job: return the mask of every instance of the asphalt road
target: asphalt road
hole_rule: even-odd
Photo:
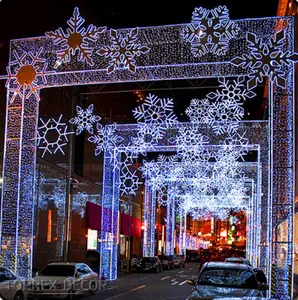
[[[127,300],[154,300],[185,300],[190,295],[192,287],[186,283],[187,279],[192,277],[196,279],[198,264],[188,263],[185,268],[176,268],[173,270],[165,270],[160,273],[155,274],[149,273],[135,273],[121,276],[115,281],[109,283],[106,287],[106,291],[101,291],[92,296],[82,298],[82,300],[110,300],[114,299]]]

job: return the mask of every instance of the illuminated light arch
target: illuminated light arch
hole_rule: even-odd
[[[99,55],[101,49],[110,45],[112,30],[100,30],[100,34],[94,34],[86,43],[88,28],[80,32],[87,46],[84,52],[77,41],[68,45],[66,32],[59,36],[60,42],[48,36],[31,39],[12,40],[11,45],[7,79],[7,98],[5,144],[4,148],[1,229],[1,243],[6,250],[2,252],[4,266],[17,269],[17,274],[28,278],[32,268],[33,214],[34,183],[36,155],[36,133],[39,105],[39,90],[43,88],[84,84],[201,78],[235,78],[244,77],[250,80],[246,90],[250,90],[265,78],[269,78],[269,94],[270,119],[268,124],[258,123],[245,129],[248,135],[249,143],[255,145],[259,152],[262,193],[262,206],[258,212],[261,236],[253,236],[258,259],[254,264],[264,268],[270,279],[272,265],[278,267],[276,274],[276,285],[270,287],[271,296],[281,299],[290,299],[289,290],[291,286],[293,275],[289,270],[293,270],[293,227],[294,171],[293,64],[298,58],[293,49],[294,36],[293,31],[293,20],[289,17],[230,21],[226,9],[216,8],[203,20],[195,19],[191,22],[211,23],[208,19],[217,14],[223,18],[220,25],[235,29],[235,33],[225,33],[228,37],[223,46],[214,39],[208,37],[205,44],[203,37],[205,28],[201,28],[199,49],[209,49],[195,57],[191,39],[183,31],[189,24],[149,27],[120,30],[123,38],[130,34],[135,38],[137,33],[137,42],[130,43],[129,47],[145,47],[143,53],[134,54],[133,65],[127,65],[125,58],[111,70],[111,63],[106,57]],[[121,152],[135,153],[134,143],[131,139],[120,141],[116,140],[104,148],[105,170],[102,206],[106,212],[102,226],[101,261],[101,271],[110,281],[117,278],[117,246],[120,169],[121,159]],[[175,131],[182,124],[171,124],[164,133],[163,139],[157,139],[153,148],[155,152],[168,151],[176,151]],[[205,127],[205,133],[210,139],[210,144],[224,143],[223,136],[231,135],[242,126],[235,116],[235,126],[231,131],[218,129],[216,138],[212,127]],[[32,53],[35,58],[39,52],[42,60],[33,67],[26,66],[17,77],[18,69],[27,64],[25,60],[20,64],[12,65],[25,54]],[[114,136],[127,137],[127,130],[133,131],[133,138],[138,138],[140,124],[132,126],[116,127],[112,130]],[[146,220],[146,233],[147,251],[152,251],[150,240],[154,231],[149,221],[152,216],[147,213]],[[146,193],[146,208],[154,214],[150,193]],[[39,50],[46,49],[58,58],[58,64]],[[266,131],[261,141],[255,141],[252,132],[256,135],[256,128],[261,132]],[[278,229],[286,222],[287,234],[283,237]],[[76,61],[70,58],[79,48],[83,55],[79,55]],[[102,151],[100,138],[92,140],[99,148],[98,152]],[[254,207],[259,204],[260,196],[253,198]],[[199,14],[205,10],[197,8],[195,18],[201,18]],[[282,261],[279,254],[284,252],[284,248],[286,253]],[[272,231],[277,233],[276,239],[272,239]],[[73,17],[79,19],[77,9]],[[232,50],[218,52],[219,48]],[[26,88],[31,82],[33,90]],[[274,31],[278,22],[279,32]],[[219,119],[223,117],[222,113],[216,115]],[[29,74],[24,81],[23,73]]]

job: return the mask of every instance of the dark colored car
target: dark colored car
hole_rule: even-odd
[[[158,257],[143,257],[138,264],[137,269],[138,271],[143,272],[161,272],[162,270],[162,265]]]
[[[174,261],[172,256],[160,255],[158,257],[161,262],[163,270],[164,269],[168,269],[166,270],[173,269],[174,269]]]
[[[268,290],[267,279],[267,278],[264,272],[261,268],[255,268],[253,269],[256,275],[257,280],[259,284],[259,285],[263,292],[263,295],[265,298],[266,294],[266,290]]]
[[[238,297],[239,299],[243,297],[262,297],[262,291],[259,285],[253,268],[244,264],[218,262],[208,262],[210,263],[205,263],[199,274],[198,281],[188,280],[188,283],[194,286],[191,296],[188,298],[189,300],[202,299],[212,299],[230,296],[228,298]]]

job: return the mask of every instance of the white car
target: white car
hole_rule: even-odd
[[[25,300],[27,297],[27,286],[25,280],[17,276],[11,271],[3,267],[0,267],[0,295],[1,299],[6,300]]]
[[[39,272],[35,276],[32,281],[31,287],[29,288],[28,295],[31,298],[35,298],[45,296],[73,297],[79,294],[95,293],[100,287],[101,282],[99,281],[98,274],[92,271],[86,264],[82,263],[51,263],[45,267]]]

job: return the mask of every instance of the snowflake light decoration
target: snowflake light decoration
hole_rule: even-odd
[[[191,123],[199,123],[208,124],[212,123],[212,119],[210,117],[208,113],[208,111],[210,107],[210,101],[207,99],[201,99],[203,100],[197,99],[192,99],[190,103],[190,105],[185,111],[186,114],[189,118]]]
[[[89,25],[87,29],[81,26],[84,24],[85,20],[80,16],[79,10],[76,6],[73,15],[66,23],[70,26],[66,30],[66,34],[61,27],[54,31],[47,32],[44,34],[48,37],[53,39],[55,45],[60,45],[61,49],[57,51],[57,57],[59,62],[61,63],[65,62],[66,63],[70,62],[72,55],[73,57],[78,50],[77,60],[80,61],[85,62],[92,67],[94,64],[92,57],[92,46],[88,43],[96,41],[98,35],[106,30],[106,27],[97,27],[93,25]]]
[[[239,29],[238,25],[229,19],[229,12],[226,6],[220,6],[211,10],[200,7],[194,9],[192,16],[192,21],[183,29],[182,35],[185,40],[191,43],[192,54],[196,57],[200,57],[209,53],[217,55],[225,55],[228,49],[229,41],[237,36],[240,29]]]
[[[123,168],[121,168],[120,177],[120,192],[121,196],[126,195],[136,195],[137,190],[138,192],[139,187],[142,183],[139,179],[138,175],[136,174],[137,172],[137,170],[131,171],[127,166],[126,168],[125,164]]]
[[[121,69],[128,70],[133,73],[137,72],[136,71],[136,64],[135,57],[142,54],[146,54],[151,50],[146,46],[142,46],[137,40],[138,32],[139,32],[138,28],[134,28],[125,35],[125,36],[117,31],[113,29],[110,30],[110,34],[112,45],[110,46],[106,46],[97,51],[97,54],[106,58],[110,58],[109,63],[107,70],[108,74]]]
[[[37,134],[37,145],[40,150],[44,150],[42,154],[42,158],[47,152],[50,154],[54,154],[59,150],[64,156],[63,146],[67,145],[68,141],[68,135],[75,133],[73,132],[68,132],[68,126],[64,123],[60,122],[63,116],[61,114],[57,121],[53,118],[48,119],[48,121],[44,121],[40,118],[42,125],[38,127]]]
[[[158,133],[158,127],[153,125],[152,126],[144,124],[139,124],[138,127],[137,137],[132,137],[132,145],[135,149],[133,151],[141,153],[145,156],[147,152],[154,149],[154,146],[158,145],[159,136]]]
[[[94,128],[93,129],[94,124],[100,121],[102,117],[93,114],[94,105],[92,103],[88,108],[84,110],[80,106],[76,106],[77,116],[68,121],[72,124],[77,125],[76,134],[77,135],[84,131],[82,130],[86,130],[91,134],[93,134]]]
[[[124,139],[122,137],[115,134],[116,130],[116,126],[115,125],[103,126],[99,123],[97,123],[96,126],[97,130],[96,134],[89,137],[88,140],[90,142],[96,144],[95,155],[97,156],[104,151],[108,149],[112,149],[119,145]]]
[[[208,144],[209,140],[208,136],[206,136],[200,133],[198,133],[198,129],[195,125],[190,127],[185,128],[183,127],[179,128],[179,132],[176,138],[177,147],[177,151],[178,157],[182,158],[183,161],[188,160],[192,161],[197,160],[202,160],[201,153],[205,152],[204,151],[204,146]]]
[[[215,134],[220,135],[220,134],[236,132],[239,126],[239,122],[244,116],[244,111],[243,107],[239,106],[233,107],[228,107],[222,102],[216,102],[211,105],[209,109],[209,114],[211,119],[213,120],[212,125],[213,130]]]
[[[258,38],[254,33],[247,32],[246,39],[247,40],[249,49],[251,50],[251,54],[244,54],[243,56],[232,59],[231,62],[233,65],[240,66],[244,68],[248,68],[250,80],[248,81],[247,86],[249,90],[257,86],[258,82],[261,83],[266,76],[268,76],[270,80],[282,88],[286,87],[286,75],[284,67],[286,66],[290,66],[291,62],[298,62],[298,53],[291,54],[290,50],[283,52],[282,50],[285,40],[285,31],[282,30],[278,32],[266,42],[262,38]]]
[[[166,130],[169,126],[174,124],[178,122],[177,117],[173,111],[174,105],[173,99],[167,98],[162,99],[153,94],[149,94],[142,105],[137,107],[133,110],[133,114],[137,122],[141,124],[150,124],[150,126],[155,126],[155,130],[159,139],[163,137]]]
[[[25,99],[29,99],[32,93],[38,101],[40,98],[38,91],[43,88],[47,81],[45,75],[51,73],[46,71],[47,66],[46,59],[40,57],[43,50],[42,46],[35,54],[31,52],[25,52],[20,56],[14,49],[13,54],[15,60],[10,61],[7,70],[8,75],[6,77],[7,79],[6,86],[12,94],[11,98],[10,103],[13,103],[17,95],[22,99],[25,97]]]
[[[230,80],[223,77],[219,77],[218,80],[220,84],[218,88],[217,88],[215,92],[211,92],[207,94],[207,99],[214,100],[223,102],[227,108],[235,109],[241,105],[247,99],[251,99],[256,96],[256,93],[247,90],[244,84],[246,77],[240,76],[233,80]]]

